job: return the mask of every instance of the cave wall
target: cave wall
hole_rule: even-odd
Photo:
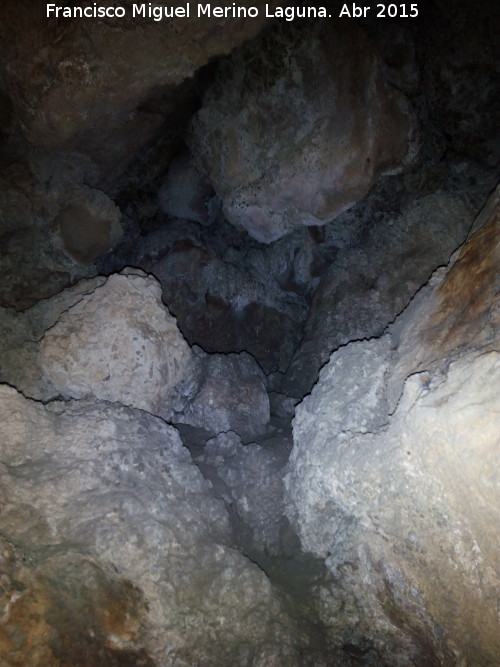
[[[265,19],[261,2],[259,19],[98,20],[46,19],[42,5],[6,0],[0,9],[0,579],[0,654],[7,665],[284,665],[481,666],[498,662],[498,440],[500,259],[495,34],[497,2],[428,2],[415,20]]]

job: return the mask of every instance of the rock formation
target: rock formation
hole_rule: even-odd
[[[294,443],[286,479],[288,513],[306,549],[324,559],[335,580],[328,593],[331,605],[323,618],[333,636],[384,656],[391,655],[391,664],[493,664],[500,651],[496,612],[491,603],[498,595],[498,543],[495,531],[500,519],[498,506],[500,425],[498,407],[500,383],[499,335],[500,188],[486,207],[484,225],[473,234],[447,270],[437,275],[381,339],[347,344],[332,355],[311,394],[299,405],[294,422]],[[339,605],[347,606],[352,623],[347,636],[338,622]]]
[[[258,241],[272,242],[298,226],[322,224],[350,207],[366,193],[380,173],[399,167],[410,151],[412,124],[407,103],[403,96],[385,85],[375,56],[364,34],[352,24],[319,21],[298,29],[289,26],[265,35],[257,42],[241,49],[236,56],[222,64],[198,114],[194,118],[190,138],[191,148],[208,175],[223,203],[224,212],[228,220],[244,227]]]
[[[143,412],[97,401],[53,402],[48,408],[24,398],[12,388],[1,387],[0,412],[4,426],[1,447],[2,630],[0,645],[10,664],[53,665],[84,660],[88,664],[214,664],[248,664],[252,661],[274,664],[296,664],[296,630],[285,615],[266,575],[231,546],[227,518],[223,505],[212,497],[209,484],[193,463],[174,428]]]
[[[494,1],[436,0],[418,4],[419,17],[365,18],[266,19],[265,3],[243,3],[239,9],[259,16],[237,18],[229,5],[201,18],[177,4],[177,18],[132,17],[132,3],[123,3],[125,17],[46,18],[47,6],[4,0],[0,9],[0,664],[8,667],[119,666],[175,667],[492,666],[498,664],[500,357],[500,197],[496,168],[499,154]]]

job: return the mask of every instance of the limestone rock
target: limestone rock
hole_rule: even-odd
[[[82,280],[51,298],[40,301],[32,307],[20,312],[9,308],[0,308],[0,383],[6,383],[15,387],[26,396],[39,400],[47,401],[54,397],[53,389],[46,386],[43,370],[39,363],[39,342],[43,338],[45,331],[54,326],[62,314],[85,296],[90,294],[99,286],[103,285],[107,278],[102,276],[92,279]]]
[[[376,653],[379,659],[392,665],[463,664],[494,664],[500,650],[495,602],[498,598],[498,537],[500,486],[498,475],[500,436],[500,312],[498,298],[500,255],[498,191],[493,194],[481,218],[482,223],[445,271],[441,270],[381,339],[349,344],[334,353],[309,397],[298,406],[294,423],[294,443],[285,484],[288,516],[298,531],[303,547],[324,559],[335,580],[325,589],[319,611],[332,637]]]
[[[136,407],[161,415],[168,404],[169,392],[183,377],[191,356],[190,349],[177,328],[175,321],[161,302],[161,290],[157,281],[141,272],[131,270],[108,277],[106,282],[71,305],[45,333],[40,343],[38,362],[53,394],[71,398],[93,397]]]
[[[409,374],[424,371],[432,360],[447,357],[453,358],[463,350],[471,347],[487,351],[497,350],[500,336],[500,186],[497,186],[474,222],[469,240],[455,254],[448,270],[444,273],[436,272],[426,289],[419,293],[408,309],[400,316],[391,329],[394,345],[398,351],[398,360],[390,381],[391,405],[397,401],[402,383]]]
[[[12,388],[0,386],[0,419],[3,425],[0,446],[0,537],[1,585],[5,594],[0,599],[1,619],[0,646],[5,664],[56,666],[69,661],[76,664],[83,659],[91,665],[130,664],[171,666],[194,664],[212,665],[249,664],[301,665],[298,648],[302,634],[285,615],[265,573],[229,545],[228,521],[223,505],[212,497],[210,486],[193,463],[176,430],[149,414],[121,406],[88,401],[53,403],[47,406],[25,399]]]
[[[180,236],[167,251],[145,265],[162,283],[164,300],[175,314],[184,335],[190,344],[195,343],[210,353],[228,353],[246,351],[252,354],[266,372],[286,369],[300,338],[301,322],[306,306],[301,298],[289,293],[255,275],[237,262],[224,261],[210,248],[190,237]]]
[[[253,358],[247,353],[223,355],[216,354],[208,355],[198,348],[194,361],[186,372],[186,377],[176,386],[171,399],[172,411],[164,414],[172,423],[188,425],[201,432],[205,439],[226,431],[235,431],[246,443],[264,434],[270,418],[269,398],[267,394],[265,375]]]
[[[165,214],[209,225],[214,221],[220,209],[220,202],[216,196],[210,183],[198,172],[191,159],[189,153],[183,152],[171,161],[166,175],[158,193],[158,200],[160,208]]]
[[[109,196],[99,189],[83,185],[80,180],[89,178],[90,167],[83,157],[74,156],[65,159],[44,155],[33,155],[29,150],[20,165],[15,162],[4,169],[0,178],[0,235],[3,251],[0,263],[0,305],[23,310],[84,278],[96,276],[96,269],[92,262],[101,254],[110,250],[122,234],[121,212]]]
[[[110,250],[122,233],[120,222],[122,217],[119,208],[101,191],[86,187],[80,187],[66,196],[67,203],[62,205],[54,224],[65,252],[74,260],[83,263],[91,262],[103,253]]]
[[[0,178],[0,241],[2,248],[0,259],[0,305],[23,310],[31,306],[39,300],[49,297],[82,278],[95,276],[96,266],[75,261],[63,251],[61,240],[52,224],[60,209],[59,196],[68,189],[68,181],[60,181],[58,188],[48,188],[46,183],[41,184],[33,173],[33,165],[12,164],[2,170]],[[120,225],[115,225],[109,237],[108,250],[117,236]],[[49,174],[45,174],[46,179],[50,180]]]
[[[231,222],[243,226],[255,239],[268,244],[300,225],[320,225],[333,218],[362,198],[381,173],[400,167],[408,154],[413,126],[403,96],[386,86],[367,38],[354,23],[329,20],[277,27],[259,38],[261,42],[240,49],[221,65],[214,83],[193,121],[189,143],[195,157],[204,169],[223,203],[224,213]]]
[[[127,189],[132,178],[128,171],[141,152],[157,145],[156,158],[149,156],[148,176],[143,163],[136,169],[146,181],[151,171],[161,175],[165,165],[156,170],[150,163],[168,161],[180,140],[184,126],[196,106],[196,96],[184,82],[212,58],[230,52],[235,46],[254,36],[265,23],[266,18],[189,18],[156,20],[132,16],[132,5],[127,6],[125,19],[47,17],[47,5],[14,0],[4,0],[0,20],[0,134],[8,140],[0,144],[0,172],[29,160],[46,162],[40,170],[30,164],[27,176],[14,175],[15,193],[4,198],[0,181],[0,239],[3,255],[0,268],[0,305],[22,310],[97,272],[91,263],[101,252],[109,250],[120,231],[116,213],[104,194]],[[82,162],[69,179],[70,187],[53,194],[52,171],[68,172],[67,163]],[[81,196],[87,185],[94,191],[90,201]],[[9,219],[9,232],[3,230],[3,212]],[[76,201],[66,201],[76,192]]]
[[[206,443],[203,454],[196,461],[207,478],[211,480],[217,497],[221,497],[229,507],[235,507],[236,516],[233,520],[237,539],[245,542],[245,547],[265,554],[277,554],[281,548],[280,537],[280,529],[284,524],[284,512],[282,470],[284,463],[278,452],[254,443],[243,446],[239,437],[234,432],[222,433]],[[245,526],[250,535],[243,537],[239,536]]]
[[[157,89],[178,85],[215,56],[229,52],[232,48],[255,35],[265,22],[265,18],[200,18],[168,19],[158,22],[149,18],[133,17],[130,6],[124,19],[100,20],[46,20],[45,6],[14,2],[6,0],[2,17],[4,27],[1,56],[6,66],[0,81],[11,100],[16,118],[32,143],[49,149],[60,148],[85,151],[89,144],[99,144],[102,159],[106,159],[103,141],[111,134],[110,146],[134,136],[127,126],[142,104]],[[143,113],[137,128],[145,124]]]
[[[328,359],[332,351],[352,340],[359,340],[380,335],[428,280],[435,269],[449,261],[450,257],[466,236],[473,219],[472,213],[462,197],[450,193],[440,192],[419,198],[406,207],[399,216],[372,227],[358,246],[341,251],[321,277],[305,327],[304,335],[284,378],[280,378],[283,389],[300,398],[309,392],[317,379],[319,370]]]

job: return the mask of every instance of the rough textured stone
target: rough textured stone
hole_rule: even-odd
[[[3,171],[0,181],[0,235],[4,252],[0,260],[0,304],[23,310],[40,300],[51,296],[82,278],[95,276],[97,270],[92,263],[99,255],[110,250],[122,233],[121,212],[109,196],[100,189],[81,184],[81,180],[87,180],[91,171],[88,161],[80,155],[57,159],[50,155],[34,154],[31,149],[19,164],[13,159]]]
[[[191,356],[190,349],[178,330],[175,322],[161,302],[161,288],[155,279],[133,271],[122,274],[115,274],[89,294],[85,295],[63,313],[53,327],[46,331],[40,343],[38,362],[54,395],[59,394],[67,398],[94,397],[140,408],[161,415],[168,405],[169,392],[183,377]]]
[[[172,160],[158,193],[158,200],[160,208],[165,214],[209,225],[214,221],[220,209],[221,203],[216,196],[210,183],[198,171],[192,162],[191,157],[187,151],[182,153]]]
[[[228,431],[235,431],[246,443],[264,434],[270,418],[269,399],[266,390],[266,377],[253,358],[247,353],[223,355],[208,355],[198,348],[190,368],[185,373],[186,377],[177,384],[171,398],[172,410],[163,415],[172,423],[188,425],[202,432],[206,438]]]
[[[223,212],[231,222],[243,226],[252,236],[263,242],[272,242],[299,225],[322,224],[348,208],[365,194],[380,173],[400,166],[408,152],[412,125],[403,96],[387,87],[379,71],[377,60],[364,34],[351,22],[336,22],[332,20],[281,26],[259,38],[260,42],[239,50],[221,65],[216,78],[192,124],[190,147],[223,201]]]
[[[451,357],[472,346],[487,351],[497,349],[500,321],[500,187],[496,187],[474,223],[469,241],[455,253],[451,267],[444,275],[437,273],[430,282],[429,286],[416,297],[410,308],[405,311],[392,328],[392,335],[398,350],[398,362],[391,378],[391,402],[397,400],[400,382],[411,373],[423,371],[428,363],[447,355]]]
[[[112,245],[119,231],[112,203],[104,195],[128,190],[138,171],[141,178],[160,177],[179,145],[181,134],[198,101],[193,85],[185,81],[212,58],[229,52],[237,45],[257,34],[266,19],[194,18],[157,22],[150,18],[132,18],[132,6],[128,4],[126,19],[47,19],[45,5],[24,1],[4,0],[0,20],[0,131],[7,140],[0,145],[0,171],[16,171],[5,204],[0,181],[0,239],[6,254],[0,265],[0,305],[24,309],[85,277],[96,275],[95,266],[87,264]],[[140,163],[130,175],[129,171],[135,160],[150,149],[148,164]],[[87,185],[103,193],[83,197]],[[8,219],[8,231],[4,231],[3,213]]]
[[[332,636],[378,654],[378,659],[394,665],[461,664],[494,664],[500,650],[495,601],[499,596],[498,571],[499,476],[500,312],[498,307],[500,255],[498,193],[494,193],[481,217],[482,228],[477,229],[447,269],[436,276],[381,339],[349,344],[334,353],[312,392],[298,407],[294,423],[294,443],[286,479],[287,513],[300,534],[303,547],[324,559],[335,580],[324,592],[321,615]]]
[[[225,353],[246,351],[256,358],[265,372],[285,370],[300,339],[301,319],[305,313],[306,305],[302,299],[295,294],[283,290],[263,273],[259,276],[237,261],[229,261],[222,259],[208,246],[196,238],[180,235],[166,251],[147,261],[139,264],[155,275],[162,284],[164,300],[177,318],[181,330],[190,344],[195,343],[210,353],[220,352]]]
[[[285,522],[284,513],[282,473],[284,461],[279,451],[265,448],[257,444],[242,445],[241,440],[235,433],[230,432],[219,435],[206,443],[203,454],[196,461],[205,475],[213,484],[216,495],[224,500],[227,506],[234,508],[236,516],[233,516],[236,538],[245,543],[245,547],[261,553],[276,554],[281,551],[280,529],[284,527]],[[250,535],[240,536],[245,527]]]
[[[212,497],[209,486],[191,460],[175,430],[153,416],[122,406],[85,401],[43,405],[27,400],[10,387],[0,386],[0,418],[3,426],[0,447],[0,508],[2,611],[0,647],[7,664],[56,666],[65,663],[103,665],[300,665],[301,631],[286,617],[265,573],[229,545],[228,521],[223,505]]]
[[[90,277],[96,274],[95,266],[74,261],[63,249],[63,245],[54,223],[51,228],[50,221],[54,222],[62,207],[69,206],[65,198],[69,193],[77,191],[80,204],[84,207],[87,194],[95,192],[88,188],[76,188],[69,175],[64,179],[45,170],[43,185],[34,173],[35,165],[14,162],[3,168],[0,180],[0,241],[2,249],[0,256],[0,305],[23,310],[40,300],[49,297],[83,277]],[[111,224],[108,217],[107,226],[107,244],[101,244],[98,249],[109,249],[119,229],[116,222]],[[104,194],[100,193],[108,206],[113,204]],[[87,221],[94,225],[90,216]]]
[[[322,667],[364,665],[481,667],[498,662],[494,612],[498,594],[498,365],[500,270],[497,193],[472,228],[469,243],[455,255],[453,268],[435,273],[379,341],[348,343],[381,332],[467,233],[467,220],[491,188],[498,159],[496,0],[435,0],[420,4],[418,20],[382,20],[342,21],[339,38],[330,21],[282,21],[223,63],[211,60],[258,32],[264,20],[45,21],[45,6],[24,0],[3,0],[0,15],[0,305],[0,367],[0,380],[46,403],[58,392],[44,381],[38,349],[46,331],[57,330],[80,301],[96,304],[107,278],[76,281],[134,265],[161,277],[163,297],[186,339],[212,353],[249,351],[271,377],[271,419],[264,439],[244,446],[231,432],[218,435],[203,452],[193,448],[197,471],[172,428],[144,411],[87,399],[41,406],[4,387],[0,388],[0,663],[15,667],[159,665]],[[158,210],[158,192],[165,174],[171,191],[179,188],[172,159],[186,143],[185,130],[210,86],[207,102],[229,113],[196,141],[209,141],[218,157],[204,166],[216,174],[226,147],[233,161],[222,166],[239,179],[232,203],[264,201],[278,241],[262,244],[220,215],[209,225],[171,217],[178,214],[197,217],[192,207]],[[419,122],[419,157],[400,174],[387,174],[402,162],[374,164],[409,121],[395,88],[406,95]],[[318,368],[339,347],[313,395],[299,407],[295,430],[304,430],[289,467],[288,513],[310,554],[282,515],[281,466],[291,447],[289,419],[298,400],[313,386]],[[323,215],[351,200],[331,200],[334,165],[356,162],[341,184],[357,182],[352,201],[383,172],[366,197],[324,225]],[[228,377],[218,356],[215,373],[197,377],[185,398],[198,422],[221,426],[207,408],[209,379]],[[231,364],[232,386],[217,382],[223,404],[235,398],[246,362]],[[351,157],[337,140],[342,134],[360,151]],[[172,403],[167,391],[157,406],[164,418]],[[365,113],[373,101],[382,99],[381,116]],[[342,104],[331,94],[332,82],[342,87]],[[237,406],[240,431],[249,417]],[[356,37],[360,23],[371,41]],[[107,351],[97,330],[95,346]],[[262,376],[252,387],[260,397]]]
[[[447,263],[451,255],[463,241],[472,223],[473,215],[461,196],[445,193],[436,193],[416,200],[398,216],[382,225],[374,225],[357,246],[340,252],[322,276],[311,307],[302,341],[295,354],[284,378],[278,378],[284,391],[300,398],[310,391],[318,376],[319,370],[328,359],[332,351],[352,340],[359,340],[382,334],[384,330],[405,307],[421,286],[425,284],[437,267]]]
[[[39,343],[46,331],[54,326],[62,314],[85,296],[93,293],[95,289],[105,283],[106,278],[101,276],[93,279],[84,280],[52,297],[41,301],[21,313],[9,308],[0,308],[0,382],[14,386],[26,396],[45,401],[53,398],[53,390],[45,385],[44,372],[39,362]]]
[[[124,127],[123,135],[131,134],[126,126],[131,116],[156,88],[178,85],[214,56],[229,52],[234,46],[255,35],[266,19],[200,18],[192,17],[181,22],[176,19],[156,22],[149,18],[132,18],[131,7],[125,19],[101,20],[46,20],[45,5],[35,5],[24,0],[20,2],[6,1],[2,15],[2,59],[5,64],[0,83],[10,95],[17,121],[23,123],[23,130],[33,143],[50,148],[54,147],[85,150],[87,144],[96,141],[102,145],[108,130],[112,130],[111,141],[117,143],[116,128]]]
[[[119,208],[102,192],[88,188],[79,187],[78,191],[67,194],[68,205],[63,205],[54,223],[60,238],[62,246],[72,259],[84,263],[91,262],[103,253],[110,250],[122,233],[120,222],[122,217]]]

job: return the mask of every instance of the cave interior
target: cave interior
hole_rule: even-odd
[[[229,667],[368,665],[484,667],[500,661],[499,597],[500,449],[500,365],[499,14],[497,1],[429,0],[415,4],[418,16],[406,16],[410,4],[374,5],[363,17],[337,16],[344,3],[326,2],[328,16],[299,17],[319,3],[297,3],[293,20],[278,15],[286,5],[254,3],[259,15],[197,17],[182,9],[176,18],[131,17],[132,3],[123,0],[124,16],[83,18],[47,17],[45,4],[4,0],[0,9],[0,664],[12,667],[204,666]]]

